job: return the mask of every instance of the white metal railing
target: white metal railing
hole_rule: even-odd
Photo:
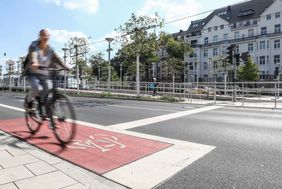
[[[168,96],[178,98],[185,99],[191,102],[192,99],[211,100],[215,103],[218,101],[226,101],[241,102],[243,107],[247,103],[269,102],[273,103],[275,109],[282,96],[282,82],[225,82],[218,82],[172,83],[159,82],[157,88],[157,96],[154,98],[160,98],[163,96]],[[125,82],[118,82],[112,81],[111,84],[110,91],[108,91],[107,82],[88,81],[81,83],[78,89],[76,82],[69,82],[65,84],[61,81],[56,81],[57,86],[63,90],[66,88],[66,92],[79,93],[83,92],[94,93],[105,93],[136,96],[136,86],[135,82],[123,81]],[[0,91],[25,91],[30,88],[29,84],[23,79],[18,81],[13,79],[10,81],[0,79]],[[153,92],[150,86],[150,82],[140,82],[140,96],[152,96]]]

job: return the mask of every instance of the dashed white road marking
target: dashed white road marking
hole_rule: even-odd
[[[111,125],[110,128],[124,130],[142,126],[160,122],[169,120],[185,116],[203,112],[213,110],[220,108],[222,108],[222,106],[208,106],[206,107],[200,108],[184,111],[182,111],[174,113],[164,115],[148,118],[143,119],[129,122],[116,124],[115,125]]]
[[[158,116],[133,122],[119,124],[108,127],[87,122],[81,121],[77,121],[77,123],[82,125],[110,131],[142,138],[172,144],[172,146],[148,156],[103,174],[104,177],[131,188],[142,189],[153,188],[171,177],[186,167],[213,150],[215,146],[204,145],[174,139],[139,133],[122,129],[133,128],[129,126],[132,124],[135,126],[142,126],[179,117],[216,109],[222,106],[210,106],[208,107],[200,108],[193,110],[183,111],[162,116]],[[0,104],[0,107],[2,107],[24,112],[24,109],[18,108],[11,106]]]

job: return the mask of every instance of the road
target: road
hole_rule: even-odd
[[[180,189],[181,188],[282,188],[282,166],[281,162],[282,152],[282,110],[274,110],[267,108],[251,108],[233,107],[226,105],[204,105],[173,103],[166,103],[142,101],[125,100],[94,98],[86,98],[72,97],[74,103],[78,120],[95,124],[103,128],[119,130],[142,135],[155,136],[157,141],[159,136],[160,140],[183,141],[183,144],[190,143],[213,147],[192,162],[187,164],[183,163],[185,166],[178,169],[170,176],[164,177],[154,187],[159,189],[174,188]],[[10,94],[8,98],[7,93],[0,93],[0,104],[22,108],[23,94]],[[0,107],[0,119],[8,119],[22,117],[24,113]],[[114,178],[111,174],[107,173],[105,175],[119,183],[119,178]],[[172,160],[178,154],[174,154],[170,156]],[[153,161],[151,166],[155,166]]]

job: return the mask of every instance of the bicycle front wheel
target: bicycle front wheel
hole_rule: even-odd
[[[27,103],[28,95],[26,95],[24,103],[25,112],[25,116],[26,124],[31,133],[34,134],[39,130],[41,125],[42,125],[42,119],[38,110],[39,110],[39,102],[36,100],[34,100],[32,104],[33,104],[32,107],[28,107]]]
[[[76,131],[76,122],[75,124],[76,117],[74,109],[70,101],[66,95],[62,94],[56,94],[52,99],[50,103],[50,108],[51,114],[50,119],[55,136],[59,142],[63,145],[67,144],[68,143],[74,138]]]

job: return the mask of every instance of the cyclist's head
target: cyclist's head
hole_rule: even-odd
[[[50,36],[48,31],[45,29],[41,29],[39,33],[39,38],[40,42],[45,43],[43,44],[47,44],[48,41]]]

